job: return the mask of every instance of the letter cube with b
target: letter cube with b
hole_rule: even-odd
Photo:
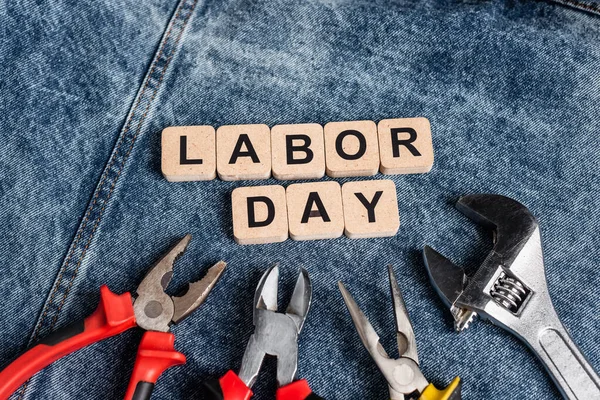
[[[317,179],[323,177],[325,173],[325,162],[323,128],[321,125],[313,123],[303,124],[275,125],[271,130],[272,162],[272,171],[275,178],[280,180],[299,179]]]
[[[281,242],[288,238],[288,221],[285,189],[277,184],[268,186],[240,187],[233,190],[232,195],[232,210],[234,239],[239,244],[257,244]]]

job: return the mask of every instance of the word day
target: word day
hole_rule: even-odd
[[[319,179],[326,174],[331,177],[368,176],[374,175],[379,171],[384,174],[401,174],[424,173],[431,171],[434,159],[430,125],[425,117],[381,120],[377,125],[372,121],[329,122],[324,126],[314,123],[278,125],[271,128],[263,124],[235,125],[220,126],[216,131],[212,126],[191,126],[169,127],[163,130],[161,164],[162,173],[168,181],[184,181],[213,180],[217,175],[224,181],[266,179],[272,175],[279,180],[300,179]]]
[[[279,242],[286,240],[288,236],[295,240],[308,240],[336,238],[344,234],[350,238],[359,238],[393,236],[398,231],[400,222],[395,184],[390,180],[368,180],[370,181],[347,182],[342,186],[337,182],[333,181],[292,184],[286,188],[279,185],[240,187],[233,190],[232,197],[233,233],[237,244],[255,244]]]

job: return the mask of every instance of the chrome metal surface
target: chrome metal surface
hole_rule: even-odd
[[[242,366],[238,375],[243,382],[250,388],[255,382],[265,356],[269,355],[277,357],[277,382],[280,387],[295,381],[297,370],[298,348],[298,337],[310,307],[312,292],[312,286],[306,269],[301,269],[291,300],[285,313],[277,313],[277,292],[279,272],[279,266],[275,265],[264,273],[255,292],[254,311],[254,321],[255,329],[248,342],[242,361]]]
[[[419,368],[416,344],[414,333],[401,293],[398,286],[392,266],[388,266],[388,270],[396,323],[396,331],[400,358],[396,359],[390,358],[380,342],[380,338],[366,317],[342,282],[338,282],[339,288],[357,331],[365,347],[388,382],[389,393],[392,400],[404,400],[406,396],[416,391],[420,393],[427,387],[428,382]]]
[[[455,318],[455,327],[459,331],[467,327],[470,320],[476,314],[513,333],[527,344],[541,360],[565,398],[581,400],[600,400],[600,379],[571,338],[568,332],[560,321],[549,296],[545,275],[540,232],[536,219],[525,206],[507,197],[496,195],[474,195],[461,198],[457,206],[463,213],[475,221],[494,230],[494,247],[477,271],[472,277],[461,276],[462,270],[447,259],[427,246],[424,251],[425,261],[432,283],[444,301],[448,303]],[[462,287],[458,285],[459,280],[463,282]]]

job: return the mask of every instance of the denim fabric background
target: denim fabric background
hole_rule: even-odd
[[[600,234],[600,9],[596,3],[515,1],[266,1],[183,1],[0,0],[0,247],[0,368],[5,366],[34,340],[95,310],[101,283],[118,292],[133,290],[149,266],[187,231],[195,236],[185,257],[178,262],[173,288],[200,276],[217,259],[228,260],[229,268],[202,308],[174,329],[177,348],[188,356],[187,365],[169,370],[160,379],[152,399],[195,399],[199,381],[239,368],[246,342],[252,331],[252,298],[259,276],[273,261],[282,263],[280,306],[287,304],[299,265],[309,268],[314,288],[313,305],[300,339],[299,377],[307,377],[316,393],[328,399],[385,399],[387,386],[359,340],[335,284],[342,279],[369,316],[388,351],[396,345],[385,265],[393,262],[414,325],[423,372],[434,384],[445,385],[457,374],[464,379],[464,399],[557,399],[559,394],[533,354],[509,334],[480,320],[460,336],[452,331],[451,318],[428,281],[419,251],[426,242],[472,270],[491,247],[490,237],[452,207],[459,195],[489,191],[514,197],[530,207],[541,222],[550,292],[560,317],[594,367],[600,370],[599,263]],[[283,183],[278,181],[168,183],[160,173],[160,131],[169,125],[258,123],[275,124],[427,116],[432,124],[436,161],[430,174],[392,177],[397,185],[402,228],[394,238],[360,240],[340,239],[251,246],[237,246],[232,238],[230,192],[238,185]],[[66,357],[39,373],[15,399],[119,399],[125,391],[141,332],[134,330]],[[254,389],[258,400],[274,397],[276,363],[268,359]]]

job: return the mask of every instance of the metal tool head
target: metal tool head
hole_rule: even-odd
[[[428,384],[419,367],[416,343],[413,330],[392,266],[388,266],[388,270],[396,324],[396,331],[399,355],[398,359],[390,358],[380,342],[380,338],[366,317],[342,282],[338,282],[339,288],[357,331],[365,347],[388,382],[391,400],[400,400],[415,392],[421,393]]]
[[[279,386],[287,385],[295,380],[297,370],[298,352],[298,336],[302,328],[310,307],[312,294],[312,288],[308,273],[305,269],[301,268],[291,299],[285,313],[278,312],[277,301],[277,294],[279,271],[278,265],[274,265],[264,273],[256,289],[254,300],[254,321],[255,329],[250,338],[244,354],[240,371],[238,377],[250,388],[255,382],[265,356],[268,355],[277,357],[277,381]]]
[[[510,268],[520,256],[520,264],[539,265],[538,257],[541,261],[541,246],[539,242],[531,239],[539,235],[537,220],[526,207],[517,201],[501,195],[482,194],[460,197],[456,207],[464,214],[474,221],[493,230],[494,247],[475,274],[468,278],[464,270],[430,247],[425,245],[423,254],[430,280],[442,299],[450,308],[455,320],[455,327],[459,331],[467,327],[475,315],[485,313],[485,307],[492,299],[496,299],[496,280],[505,279],[500,283],[508,281],[509,286],[514,284],[517,298],[503,300],[511,302],[511,312],[516,313],[528,294],[528,290]],[[526,255],[522,250],[528,245],[540,247],[535,251],[528,251]]]
[[[165,292],[173,275],[173,267],[175,262],[185,251],[191,239],[191,235],[188,234],[169,250],[148,272],[136,290],[137,297],[134,302],[134,308],[137,324],[147,330],[168,331],[171,324],[179,323],[202,304],[222,274],[226,266],[225,262],[221,261],[211,267],[204,278],[199,281],[188,284],[188,288],[185,294],[181,296],[170,296]]]
[[[310,307],[312,295],[312,287],[308,273],[305,268],[301,268],[291,299],[286,310],[286,314],[296,322],[298,333],[302,328]],[[277,301],[278,293],[279,265],[275,264],[264,273],[257,287],[254,300],[255,310],[255,318],[256,316],[256,310],[268,310],[274,312],[278,312],[278,305]]]

